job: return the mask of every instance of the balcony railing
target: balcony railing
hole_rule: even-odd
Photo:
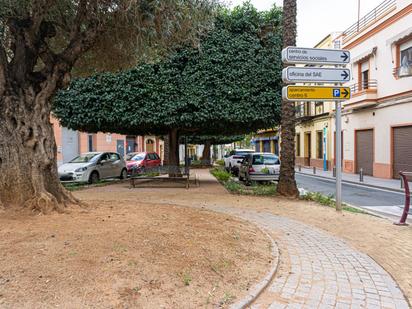
[[[354,94],[361,93],[359,92],[370,90],[376,90],[377,88],[377,80],[365,80],[367,81],[362,81],[358,83],[354,84],[350,86],[351,90],[351,93]]]
[[[375,8],[360,19],[343,32],[343,42],[345,43],[352,37],[365,29],[385,15],[390,11],[396,8],[396,0],[385,0]]]

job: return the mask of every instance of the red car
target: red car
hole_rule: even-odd
[[[134,152],[126,155],[125,158],[127,171],[128,175],[132,175],[141,174],[150,169],[161,165],[161,160],[158,154],[154,152]]]

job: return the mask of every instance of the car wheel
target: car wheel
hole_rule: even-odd
[[[239,172],[239,177],[238,177],[240,182],[241,180],[243,182],[244,181],[244,177],[241,176]]]
[[[251,183],[250,179],[246,178],[245,180],[245,184],[246,186],[250,186],[251,184]]]
[[[119,177],[119,179],[126,179],[127,177],[127,170],[126,169],[122,169],[121,173]]]
[[[100,178],[99,175],[100,174],[96,171],[93,171],[89,177],[89,184],[94,184],[98,182]]]

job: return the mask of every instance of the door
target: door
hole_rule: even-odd
[[[109,156],[109,173],[108,177],[116,177],[120,176],[123,167],[122,162],[120,156],[116,153],[110,153]]]
[[[120,156],[124,157],[125,153],[124,140],[117,140],[117,145],[116,149],[117,153],[119,153]]]
[[[100,158],[97,165],[97,169],[99,173],[99,175],[101,179],[106,178],[111,176],[112,170],[110,159],[110,157],[108,153],[103,153]]]
[[[256,152],[260,152],[261,151],[260,148],[260,141],[256,141],[255,144],[255,150]]]
[[[62,153],[63,163],[65,163],[71,160],[77,156],[79,155],[79,137],[78,132],[64,127],[62,127]]]
[[[311,133],[305,133],[304,148],[304,165],[309,166],[310,166],[311,150]]]
[[[372,129],[368,130],[360,130],[356,131],[356,146],[356,173],[360,173],[359,172],[362,167],[364,175],[373,175],[373,169],[374,155],[373,148],[374,150],[373,134],[373,130]]]
[[[129,136],[126,139],[126,153],[136,152],[134,151],[136,151],[135,147],[136,145],[135,141],[135,137]]]
[[[269,141],[264,141],[263,147],[263,149],[264,147],[263,152],[271,152],[270,141],[268,140]]]
[[[393,128],[393,178],[399,178],[399,171],[403,171],[412,172],[412,126],[406,126],[400,127]]]

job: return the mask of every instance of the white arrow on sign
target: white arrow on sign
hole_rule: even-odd
[[[297,64],[341,64],[341,65],[350,63],[350,53],[348,50],[326,49],[306,48],[292,47],[288,47],[282,50],[282,60],[284,63]]]
[[[326,82],[337,83],[346,82],[350,80],[350,70],[341,68],[326,68],[304,67],[289,67],[282,70],[282,78],[284,82],[289,82],[293,83],[302,82],[317,82],[322,83]]]

